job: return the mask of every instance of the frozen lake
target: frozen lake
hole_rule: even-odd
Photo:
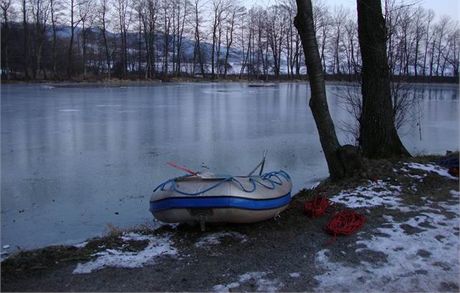
[[[39,85],[2,85],[1,110],[1,205],[2,245],[25,248],[33,248],[56,243],[72,243],[103,233],[109,224],[119,227],[127,227],[153,222],[149,209],[149,198],[154,187],[168,178],[184,173],[165,165],[169,160],[199,171],[203,166],[218,173],[246,174],[260,161],[263,151],[268,150],[266,170],[286,170],[293,178],[294,192],[311,185],[328,175],[314,122],[306,101],[307,87],[302,83],[283,83],[274,87],[250,88],[244,83],[185,83],[181,84],[162,84],[146,87],[104,88],[51,88]],[[417,118],[401,131],[402,139],[408,149],[414,154],[437,153],[458,149],[459,143],[458,87],[442,85],[417,85],[413,90],[420,95]],[[330,111],[338,126],[351,118],[335,95],[346,92],[347,86],[328,85]],[[337,127],[342,143],[352,142],[349,135]]]

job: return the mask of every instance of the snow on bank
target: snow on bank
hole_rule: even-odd
[[[126,268],[136,268],[141,267],[147,264],[151,264],[155,263],[155,259],[160,256],[169,255],[173,256],[177,254],[177,250],[173,247],[169,236],[157,236],[143,235],[135,233],[126,233],[121,237],[123,241],[143,241],[148,240],[148,244],[146,248],[137,252],[117,250],[115,249],[107,249],[101,252],[95,253],[96,259],[85,263],[79,263],[72,273],[77,274],[81,274],[90,273],[107,267]]]
[[[8,250],[10,249],[10,245],[3,245],[2,248],[2,250],[0,254],[0,261],[2,261],[9,257],[10,253]]]
[[[433,173],[437,173],[438,175],[452,179],[457,180],[458,178],[453,176],[448,173],[448,170],[439,166],[431,164],[430,164],[410,163],[404,163],[404,165],[408,167],[408,168],[421,170]]]
[[[82,242],[75,244],[71,245],[76,248],[82,248],[86,247],[86,246],[89,242],[87,241]]]
[[[455,190],[450,190],[450,194],[454,196],[458,196],[456,197],[460,196],[460,192]]]
[[[383,205],[389,207],[399,208],[400,202],[399,196],[401,192],[401,187],[389,184],[381,180],[376,181],[370,181],[367,185],[358,187],[354,189],[344,191],[330,198],[332,202],[343,204],[350,208],[357,208],[374,207]]]
[[[318,291],[407,291],[458,291],[460,269],[458,259],[458,251],[460,250],[459,225],[460,208],[457,203],[440,202],[441,211],[436,213],[429,211],[423,207],[418,208],[419,214],[406,221],[399,222],[391,216],[383,216],[386,222],[385,227],[376,229],[379,233],[374,235],[369,239],[359,232],[357,244],[360,248],[355,251],[359,257],[361,253],[369,255],[369,250],[384,256],[373,262],[362,261],[354,266],[329,260],[329,249],[324,249],[318,252],[315,259],[318,266],[326,270],[324,274],[314,277],[319,282]],[[451,191],[452,195],[458,200],[459,191]]]
[[[229,238],[233,238],[239,240],[240,243],[243,243],[247,241],[247,236],[237,232],[218,232],[201,237],[195,244],[195,247],[206,247],[212,245],[217,245],[221,243],[222,239],[227,237]]]
[[[294,273],[290,273],[289,276],[293,278],[299,278],[300,277],[300,273],[298,272],[292,272]]]
[[[238,281],[234,282],[224,285],[218,284],[220,285],[215,285],[212,289],[212,291],[217,292],[228,292],[232,289],[238,288],[242,285],[251,281],[255,282],[256,287],[255,290],[257,292],[275,292],[280,291],[280,289],[284,284],[277,279],[271,279],[267,278],[267,272],[249,272],[244,274],[243,274],[238,277]],[[236,291],[243,291],[240,289],[236,289]]]

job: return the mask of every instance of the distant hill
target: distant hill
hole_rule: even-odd
[[[193,54],[195,45],[195,41],[187,37],[182,37],[182,51],[186,58],[193,58]],[[232,47],[230,50],[229,59],[229,63],[240,63],[243,57],[243,53],[241,49]],[[70,26],[62,25],[58,25],[56,33],[58,38],[63,39],[68,39],[71,35],[71,30]],[[160,31],[155,31],[155,44],[159,54],[162,54],[164,47],[164,33]],[[129,32],[127,35],[128,48],[138,49],[138,32]],[[201,49],[205,55],[210,56],[212,49],[212,44],[207,42],[201,42]],[[106,33],[109,39],[120,39],[120,33],[108,31]],[[90,27],[88,33],[94,35],[102,34],[102,30],[97,27]],[[75,34],[75,38],[77,38],[81,35],[82,29],[81,27],[77,27],[74,32]],[[48,37],[52,38],[52,28],[48,24],[47,33]],[[221,58],[225,58],[226,47],[221,47]],[[174,35],[169,35],[171,46]],[[18,23],[14,23],[13,25],[22,27],[22,24]]]

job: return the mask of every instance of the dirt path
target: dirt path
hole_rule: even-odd
[[[440,169],[428,164],[425,159],[423,165],[391,164],[381,161],[367,176],[376,180],[356,180],[336,185],[326,183],[319,187],[336,203],[326,216],[311,220],[303,214],[303,201],[319,191],[303,191],[295,197],[290,207],[278,219],[250,225],[210,226],[204,234],[197,227],[181,226],[165,226],[155,231],[135,231],[122,233],[91,241],[83,247],[58,247],[23,253],[2,262],[2,291],[9,291],[369,291],[459,291],[459,266],[458,262],[459,238],[459,203],[458,180],[450,178]],[[353,208],[366,216],[367,222],[359,233],[346,237],[339,237],[331,243],[331,237],[324,232],[323,228],[333,212],[347,207]],[[121,268],[112,266],[136,266],[136,268]]]

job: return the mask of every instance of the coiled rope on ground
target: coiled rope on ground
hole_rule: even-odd
[[[335,240],[336,236],[341,235],[351,235],[363,226],[366,220],[364,216],[352,210],[343,210],[335,213],[326,225],[325,228],[326,232],[327,232],[335,237],[331,240],[333,241]],[[321,196],[317,196],[310,200],[305,202],[304,206],[304,210],[307,215],[312,218],[319,217],[325,214],[327,210],[327,208],[331,205],[331,201],[325,197]]]
[[[343,235],[351,235],[363,226],[366,220],[364,216],[352,210],[344,210],[336,213],[330,220],[327,224],[325,228],[328,233],[334,236]]]

